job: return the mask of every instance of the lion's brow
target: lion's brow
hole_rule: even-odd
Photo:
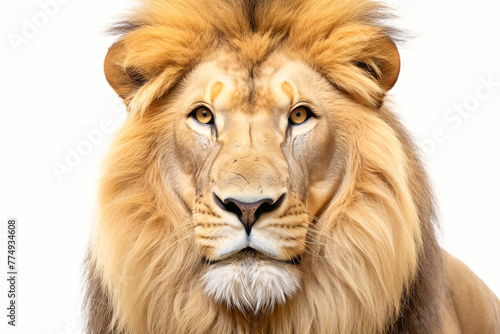
[[[211,86],[210,91],[210,102],[213,103],[214,103],[215,99],[219,96],[224,87],[223,83],[219,81],[217,81]]]

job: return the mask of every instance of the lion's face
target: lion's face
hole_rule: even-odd
[[[316,72],[301,62],[291,60],[278,53],[251,71],[229,53],[219,54],[201,64],[181,83],[178,97],[175,138],[176,157],[181,165],[182,170],[189,171],[187,177],[195,192],[183,197],[192,212],[196,245],[207,264],[207,271],[203,278],[207,293],[228,305],[256,309],[284,302],[285,297],[294,293],[300,285],[300,270],[297,266],[306,248],[306,237],[314,216],[329,198],[330,192],[320,192],[322,181],[331,180],[334,172],[332,145],[334,136],[330,112],[335,94],[331,85]],[[176,182],[180,194],[185,193],[185,182]]]
[[[92,237],[91,254],[96,278],[109,299],[114,324],[125,333],[204,333],[251,332],[248,314],[262,315],[258,332],[297,333],[379,333],[399,314],[402,297],[416,276],[423,242],[420,220],[430,215],[425,179],[407,136],[384,103],[387,92],[392,88],[399,74],[399,54],[386,29],[373,24],[383,18],[372,1],[272,1],[250,2],[255,8],[231,1],[183,1],[170,2],[148,1],[144,10],[116,29],[124,34],[110,49],[105,61],[106,79],[128,107],[129,117],[112,145],[100,190],[100,218]],[[100,305],[100,295],[92,299]]]

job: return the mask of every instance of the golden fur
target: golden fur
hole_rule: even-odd
[[[434,236],[432,194],[410,139],[384,103],[385,95],[397,79],[400,59],[391,37],[392,30],[382,24],[384,9],[370,0],[241,1],[237,0],[148,0],[115,29],[122,35],[109,52],[104,65],[107,79],[126,104],[130,115],[117,135],[108,157],[100,190],[100,219],[93,232],[88,260],[88,282],[87,301],[89,333],[393,333],[404,331],[415,333],[442,333],[441,305],[446,288],[441,253]],[[215,204],[211,194],[234,193],[236,188],[254,197],[258,188],[274,198],[286,192],[282,205],[253,225],[254,236],[269,243],[269,254],[251,256],[251,261],[270,270],[261,276],[249,271],[239,256],[221,250],[239,238],[244,229]],[[258,281],[269,274],[274,291],[263,291],[265,282],[248,291],[227,279],[233,295],[219,296],[228,290],[209,289],[221,276],[210,276],[216,266],[226,268],[239,263],[246,276]],[[309,95],[318,116],[303,126],[278,132],[286,117],[276,116],[275,109],[299,100]],[[213,131],[187,118],[191,96],[204,100],[224,122]]]

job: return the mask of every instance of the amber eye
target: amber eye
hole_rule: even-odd
[[[213,114],[212,113],[208,108],[204,107],[200,107],[196,109],[191,113],[191,116],[195,118],[199,123],[204,124],[213,124],[214,122]]]
[[[289,123],[293,125],[298,125],[303,123],[309,119],[312,115],[312,112],[307,108],[303,106],[302,106],[295,108],[290,114],[289,119]]]

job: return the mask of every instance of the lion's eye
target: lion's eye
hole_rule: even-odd
[[[289,119],[289,123],[294,125],[298,125],[303,123],[307,121],[312,115],[312,114],[311,110],[306,107],[302,106],[295,108],[290,114]]]
[[[199,123],[204,124],[213,124],[214,122],[213,114],[212,113],[208,108],[204,107],[200,107],[196,109],[191,113],[191,116],[195,118]]]

